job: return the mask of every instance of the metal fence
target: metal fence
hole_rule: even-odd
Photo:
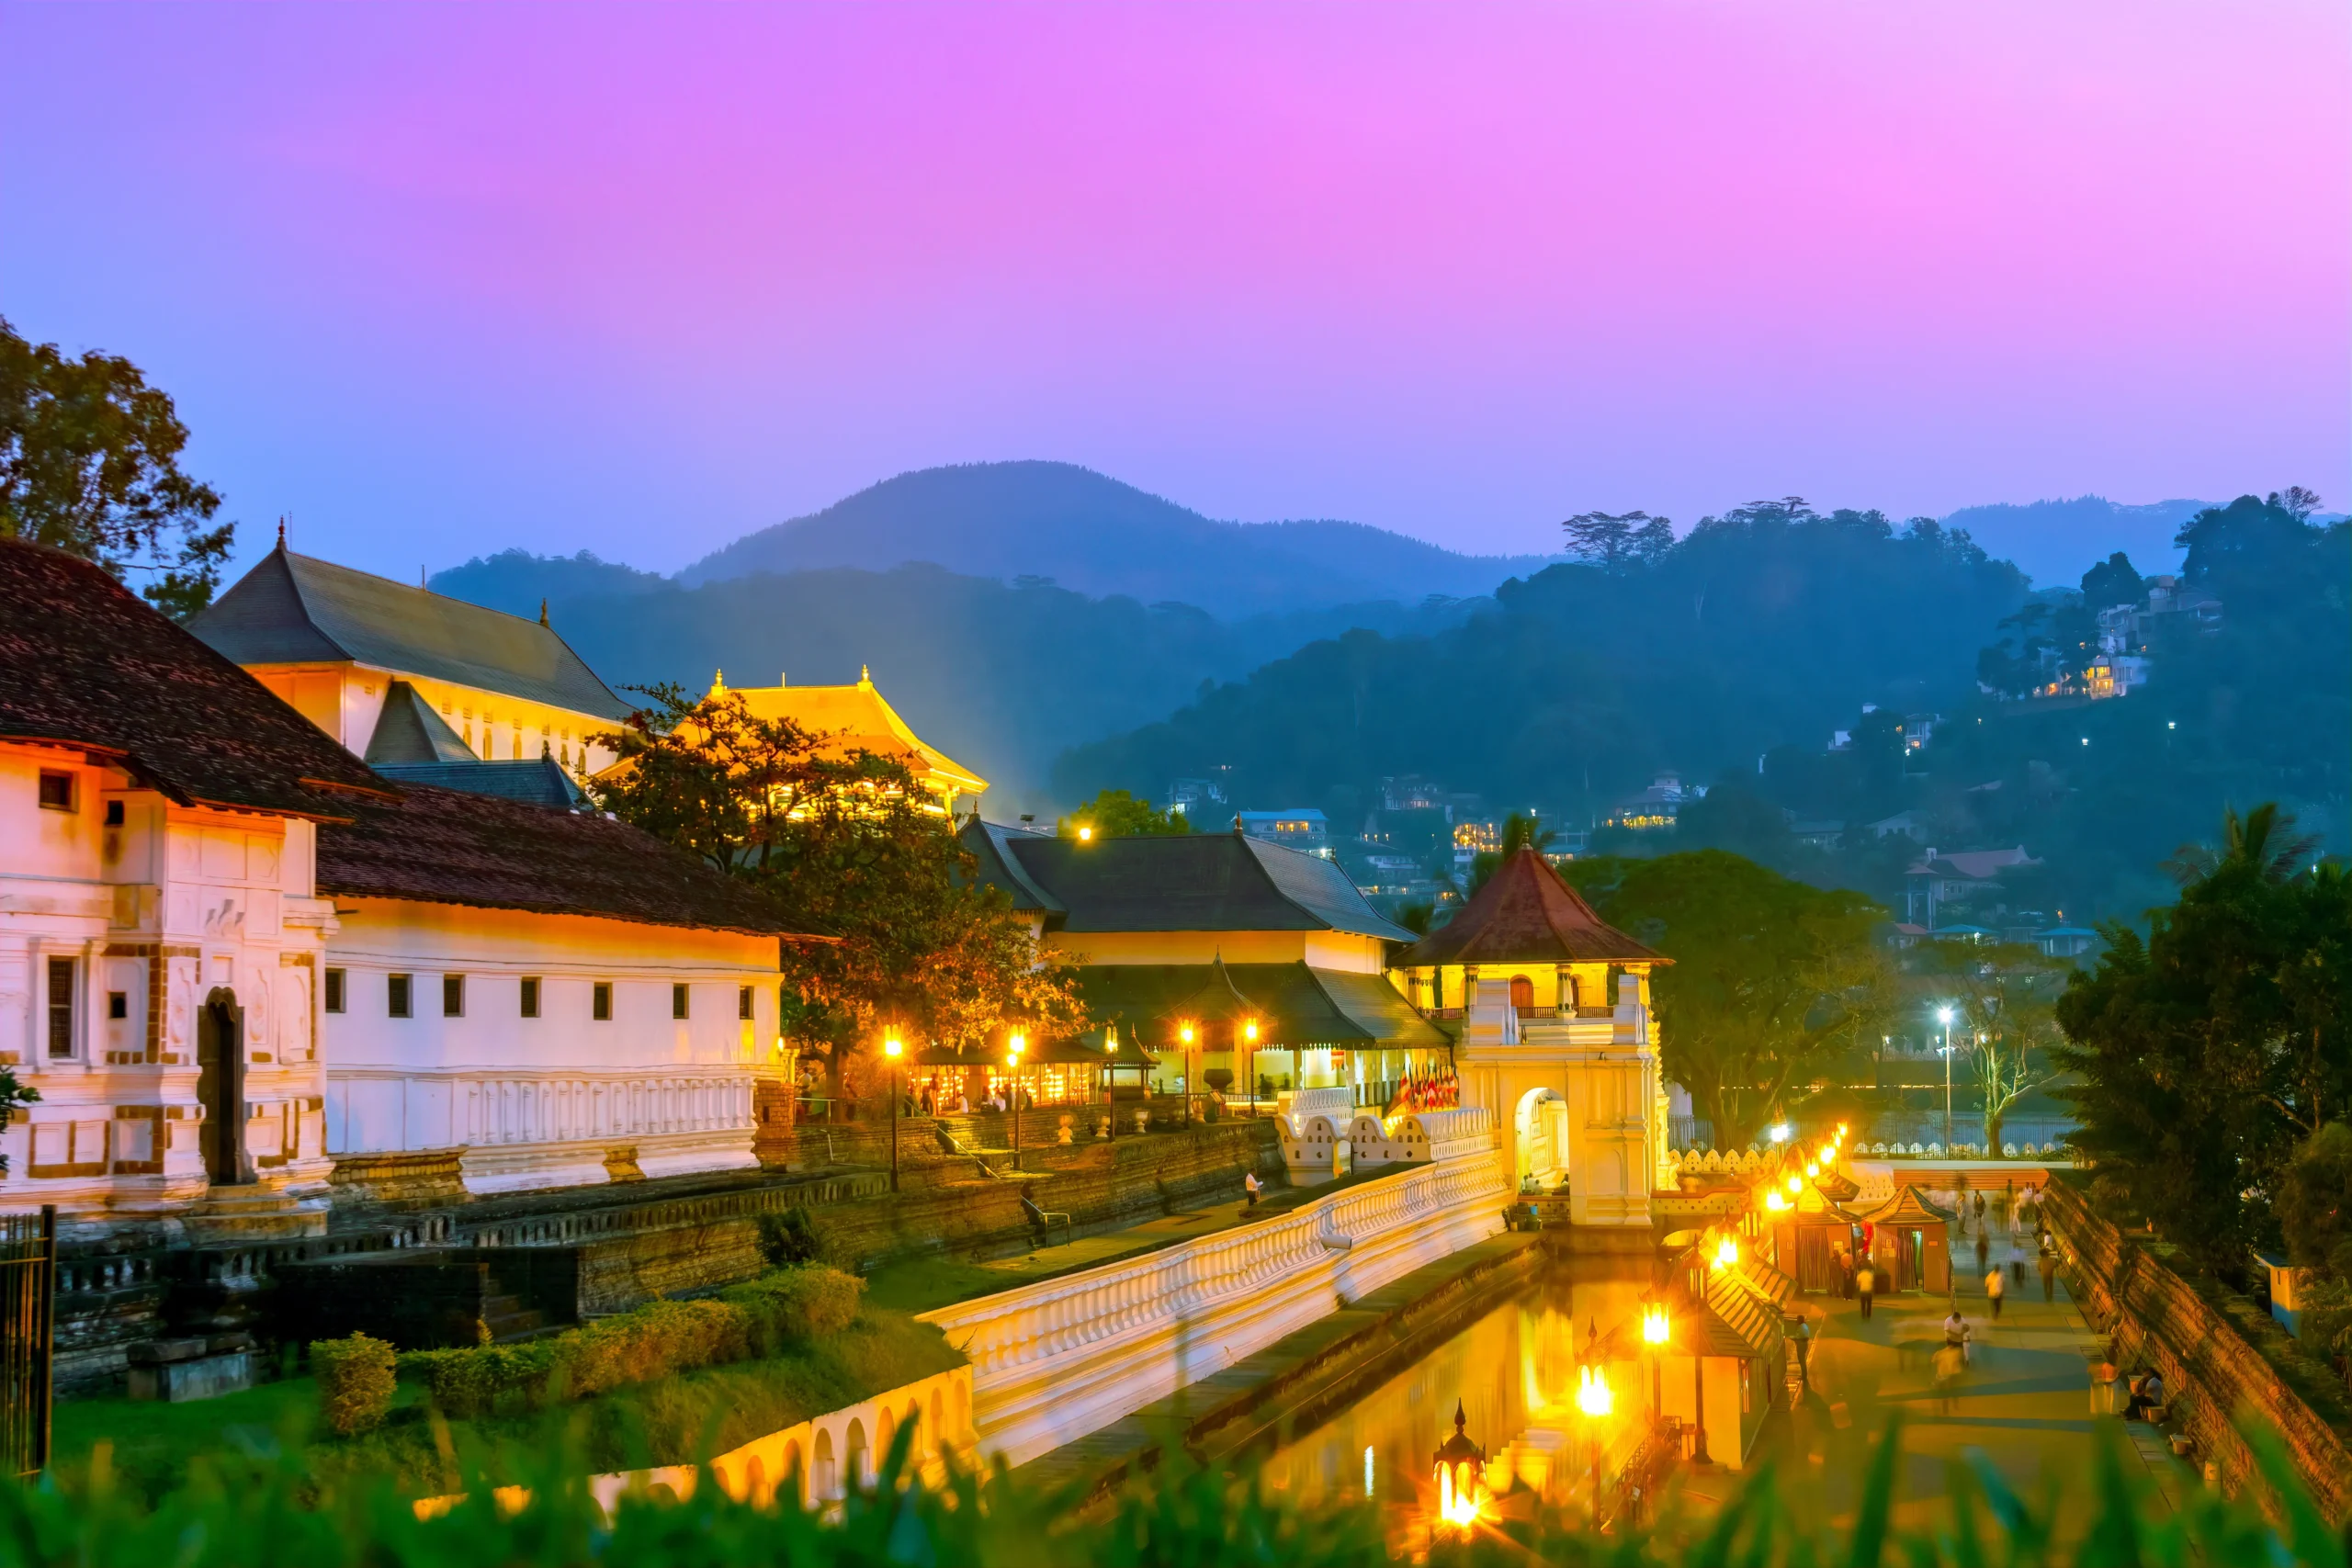
[[[55,1211],[44,1205],[38,1214],[0,1215],[0,1459],[18,1476],[37,1475],[48,1463],[51,1440],[53,1305],[56,1273]]]

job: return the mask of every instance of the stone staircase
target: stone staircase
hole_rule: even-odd
[[[481,1299],[480,1319],[493,1343],[509,1343],[532,1338],[548,1331],[548,1314],[542,1310],[526,1305],[520,1296],[504,1289],[493,1271],[485,1277],[486,1291]]]
[[[187,1237],[192,1244],[202,1246],[291,1241],[326,1235],[330,1204],[325,1197],[295,1197],[265,1183],[214,1184],[201,1203],[183,1218]]]

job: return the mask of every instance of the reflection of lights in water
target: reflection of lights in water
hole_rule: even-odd
[[[1611,1415],[1613,1408],[1613,1394],[1604,1371],[1587,1366],[1579,1369],[1580,1376],[1577,1403],[1577,1409],[1587,1417],[1599,1418]]]

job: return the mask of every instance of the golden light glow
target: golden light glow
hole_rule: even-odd
[[[1010,1055],[1016,1060],[1026,1048],[1025,1033],[1015,1032],[1011,1036],[1008,1044]]]
[[[898,1058],[902,1053],[902,1045],[899,1037],[895,1033],[886,1036],[883,1045],[885,1055],[891,1058]]]
[[[1598,1371],[1589,1365],[1579,1369],[1580,1380],[1577,1401],[1578,1411],[1588,1418],[1597,1419],[1610,1416],[1613,1409],[1613,1393],[1606,1379],[1605,1371]]]
[[[1803,1190],[1803,1178],[1792,1172],[1786,1179],[1787,1191],[1792,1196],[1800,1195]]]
[[[1090,842],[1093,832],[1091,825],[1081,825],[1078,829],[1077,836],[1081,842]]]
[[[1476,1522],[1480,1515],[1482,1484],[1476,1477],[1472,1464],[1465,1461],[1454,1465],[1439,1465],[1438,1472],[1440,1493],[1439,1517],[1442,1523],[1466,1533]]]
[[[1246,1022],[1243,1028],[1243,1036],[1246,1041],[1253,1043],[1259,1038],[1259,1026],[1256,1021],[1252,1020]]]
[[[1670,1334],[1670,1324],[1667,1309],[1662,1305],[1654,1304],[1644,1311],[1642,1328],[1645,1342],[1653,1345],[1662,1345],[1668,1343]]]
[[[1768,1210],[1775,1212],[1784,1212],[1790,1208],[1790,1201],[1776,1190],[1767,1191],[1765,1204]]]
[[[1193,1026],[1189,1021],[1180,1024],[1179,1032],[1180,1042],[1188,1046],[1193,1043],[1194,1037]]]
[[[1719,1244],[1715,1258],[1716,1264],[1720,1267],[1731,1267],[1736,1265],[1739,1257],[1736,1239],[1726,1235]]]

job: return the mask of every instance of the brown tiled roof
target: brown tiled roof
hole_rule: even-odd
[[[411,783],[401,800],[365,803],[347,824],[327,824],[319,830],[316,883],[321,896],[384,898],[607,918],[645,923],[733,931],[757,935],[782,934],[786,924],[754,890],[628,825],[589,812],[564,812],[532,804]]]
[[[358,801],[394,791],[307,719],[234,664],[147,605],[99,567],[53,549],[16,540],[0,540],[0,739],[47,741],[79,747],[113,761],[175,801],[324,818],[346,816]]]
[[[1425,936],[1394,960],[1395,967],[1413,968],[1458,964],[1609,962],[1661,964],[1672,962],[1605,922],[1534,849],[1522,847],[1503,863],[1450,922]]]

